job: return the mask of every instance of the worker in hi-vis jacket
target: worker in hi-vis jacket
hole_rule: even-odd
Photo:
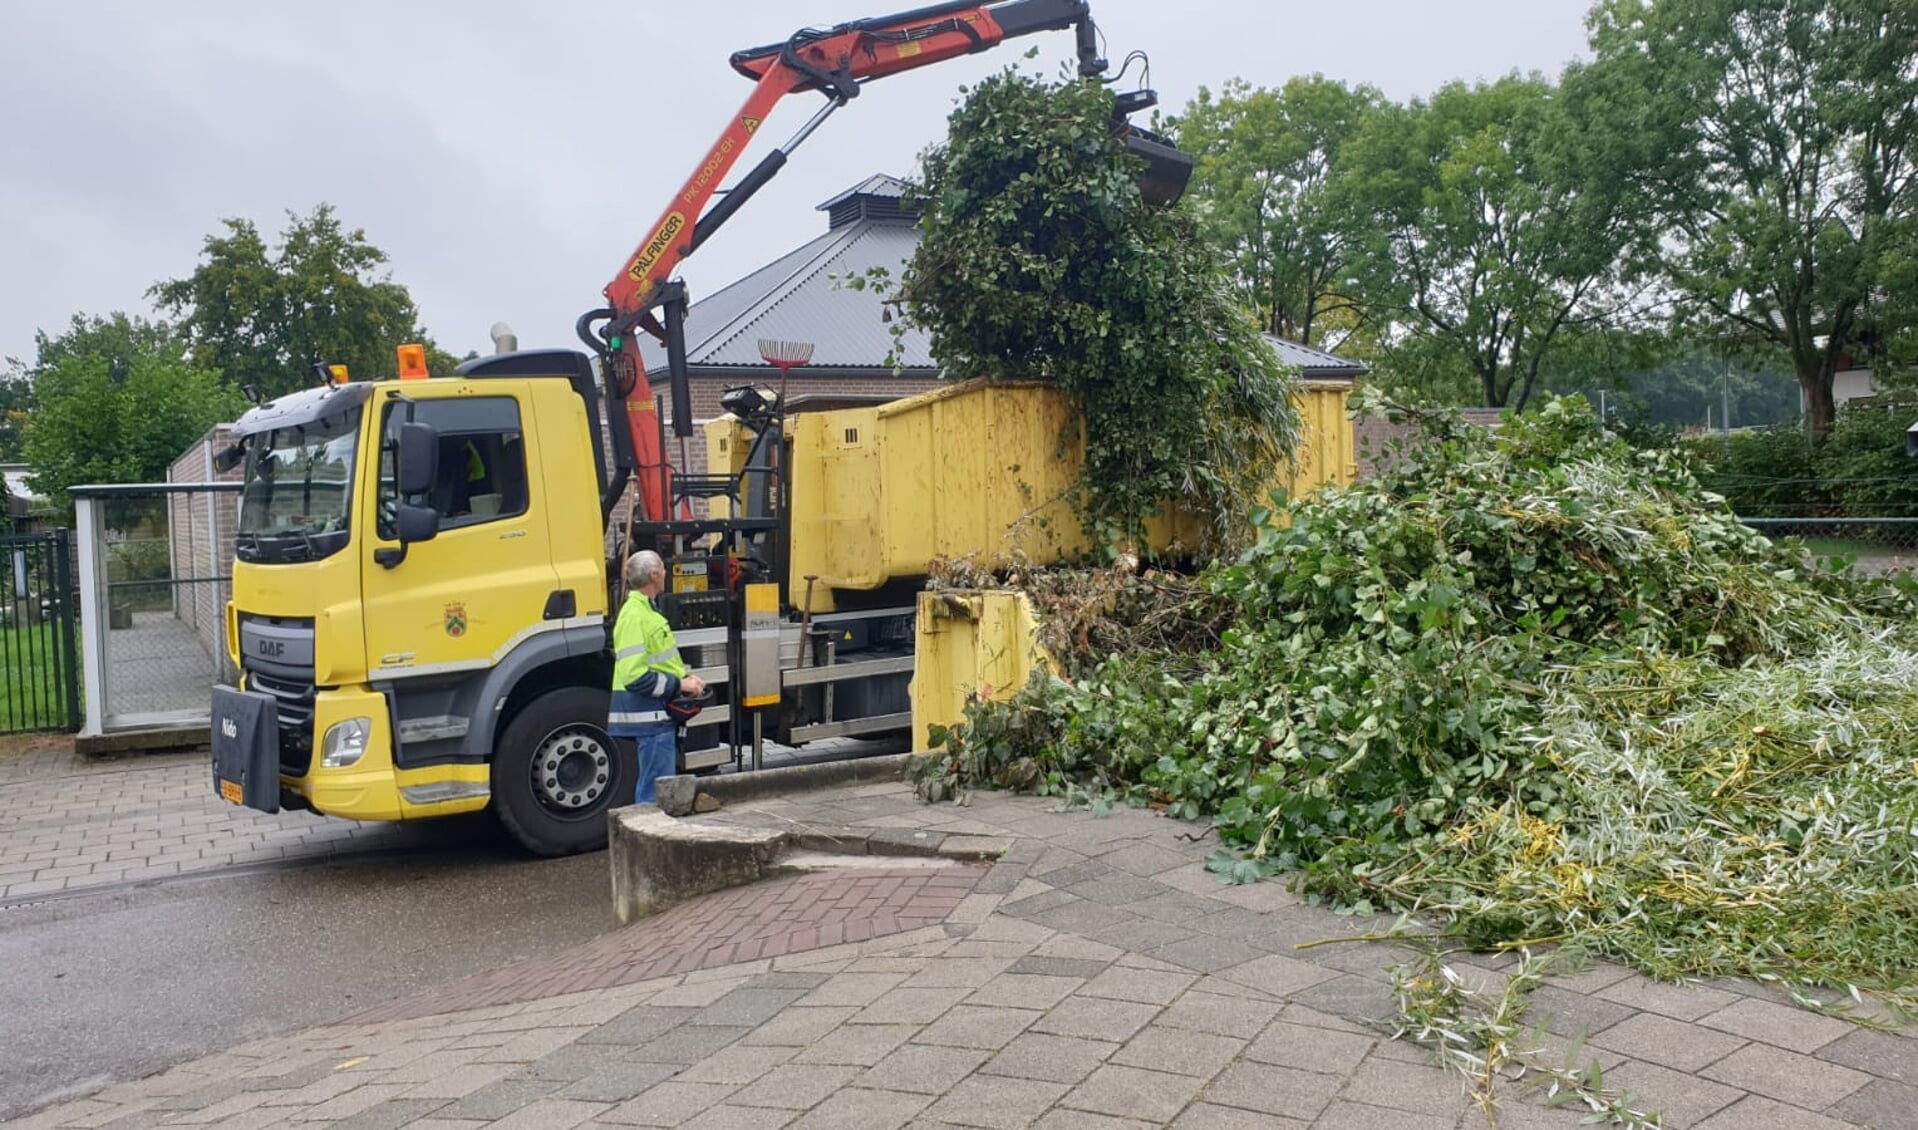
[[[607,732],[614,736],[636,739],[639,774],[634,800],[643,804],[655,803],[655,781],[676,771],[676,721],[668,714],[667,705],[679,696],[697,697],[704,693],[705,685],[698,675],[691,674],[681,658],[671,628],[652,600],[665,589],[665,567],[661,556],[650,550],[642,550],[629,556],[622,570],[629,594],[619,614],[613,633],[615,663]]]

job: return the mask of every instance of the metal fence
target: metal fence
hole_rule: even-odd
[[[1853,560],[1858,568],[1873,572],[1918,569],[1918,517],[1902,516],[1871,517],[1802,515],[1794,516],[1741,516],[1742,522],[1775,540],[1796,539],[1819,557],[1841,557]]]
[[[77,612],[69,530],[58,529],[34,534],[0,536],[0,656],[0,733],[79,729],[81,713],[78,670]]]
[[[230,596],[237,483],[100,485],[74,488],[79,549],[85,717],[83,731],[89,734],[159,726],[204,725],[208,719],[211,684],[232,677],[224,642],[224,608]]]

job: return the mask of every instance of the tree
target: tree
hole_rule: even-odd
[[[1907,331],[1914,324],[1909,295],[1897,283],[1910,273],[1914,235],[1914,129],[1918,127],[1918,6],[1898,0],[1602,0],[1590,17],[1596,71],[1642,93],[1638,127],[1671,140],[1654,185],[1670,226],[1665,263],[1682,326],[1722,337],[1757,336],[1788,357],[1805,400],[1811,434],[1820,443],[1833,428],[1833,377],[1847,358]]]
[[[1280,89],[1254,88],[1237,78],[1227,83],[1216,101],[1205,87],[1170,126],[1181,148],[1198,158],[1192,195],[1231,257],[1244,298],[1267,332],[1308,345],[1337,350],[1368,326],[1369,305],[1353,295],[1354,214],[1341,201],[1344,147],[1384,99],[1374,87],[1353,87],[1316,75],[1291,79]]]
[[[1221,544],[1247,535],[1247,516],[1295,448],[1296,418],[1289,402],[1290,381],[1230,292],[1229,272],[1181,209],[1147,206],[1135,182],[1136,164],[1110,129],[1113,95],[1096,81],[1049,84],[1008,70],[977,85],[949,119],[947,139],[924,160],[922,236],[900,287],[908,318],[930,331],[933,356],[953,375],[1048,379],[1063,387],[1084,423],[1083,515],[1095,539],[1113,547],[1139,542],[1145,520],[1176,492],[1209,518]]]
[[[1375,231],[1364,260],[1368,289],[1392,323],[1386,334],[1390,370],[1403,382],[1443,388],[1469,378],[1484,405],[1523,409],[1552,354],[1567,334],[1604,325],[1626,306],[1631,249],[1641,237],[1642,212],[1583,137],[1586,127],[1557,87],[1540,78],[1511,76],[1489,85],[1449,84],[1428,100],[1371,112],[1349,151],[1352,206],[1365,210]]]
[[[330,205],[321,204],[306,218],[289,212],[289,225],[271,253],[250,219],[222,220],[225,234],[207,237],[200,263],[189,277],[157,283],[149,292],[160,308],[177,316],[198,367],[215,370],[234,386],[253,384],[269,397],[311,385],[314,362],[345,363],[355,379],[378,379],[396,374],[395,347],[406,342],[428,342],[409,292],[382,271],[388,256],[368,242],[363,229],[344,230]],[[453,359],[429,345],[429,366],[435,373],[450,373]]]
[[[18,364],[10,359],[10,371],[0,375],[0,461],[12,462],[22,459],[25,425],[31,410],[31,384],[22,373],[18,372]]]
[[[186,341],[170,327],[117,312],[103,319],[75,315],[68,330],[58,337],[36,334],[37,357],[33,365],[17,372],[31,383],[34,406],[25,430],[24,447],[32,488],[64,506],[68,488],[83,483],[162,481],[172,460],[216,423],[234,418],[245,406],[244,399],[213,372],[190,363]]]

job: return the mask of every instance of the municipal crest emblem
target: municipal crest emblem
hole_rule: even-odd
[[[449,637],[458,638],[463,636],[467,629],[467,616],[465,607],[463,603],[450,603],[444,606],[444,631]]]

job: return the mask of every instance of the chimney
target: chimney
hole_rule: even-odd
[[[504,354],[514,352],[518,350],[517,337],[505,322],[497,322],[492,327],[490,333],[496,349],[496,354]]]

